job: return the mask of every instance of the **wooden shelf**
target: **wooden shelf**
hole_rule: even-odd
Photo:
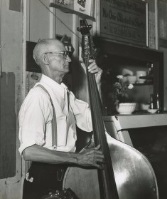
[[[58,9],[65,13],[74,14],[75,14],[84,19],[89,19],[93,21],[95,21],[95,18],[91,16],[85,14],[74,10],[63,5],[54,3],[50,3],[50,7],[53,7]]]
[[[145,82],[143,83],[135,83],[132,85],[136,86],[140,86],[153,85],[153,82]]]
[[[153,80],[153,75],[150,75],[146,76],[141,76],[140,79],[151,80]]]

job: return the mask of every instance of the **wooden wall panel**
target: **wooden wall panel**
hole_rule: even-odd
[[[14,73],[9,72],[11,73],[2,73],[2,75],[0,79],[0,179],[15,176],[16,168],[16,125],[15,104],[15,77]]]

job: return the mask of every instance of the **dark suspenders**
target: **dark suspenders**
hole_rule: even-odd
[[[53,102],[49,93],[46,89],[45,87],[44,89],[44,86],[40,84],[37,85],[37,86],[43,89],[48,95],[50,99],[51,104],[53,109],[53,113],[52,126],[52,144],[53,146],[57,146],[57,125],[56,116],[55,109],[53,103]]]

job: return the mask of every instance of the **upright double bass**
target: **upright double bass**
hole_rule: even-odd
[[[70,167],[67,171],[64,180],[64,187],[66,188],[70,187],[78,196],[81,199],[159,199],[157,183],[155,175],[151,165],[145,156],[135,149],[134,148],[111,137],[110,136],[108,140],[106,134],[107,135],[104,124],[102,114],[101,104],[99,94],[96,83],[94,74],[92,74],[87,71],[87,75],[89,91],[90,104],[93,124],[93,128],[95,144],[100,146],[105,158],[104,170],[91,169],[87,169],[76,167]],[[82,34],[82,44],[83,60],[85,65],[87,69],[89,64],[89,59],[92,58],[93,50],[93,46],[92,39],[90,33],[91,26],[87,24],[87,20],[81,20],[80,23],[80,29],[79,29]]]

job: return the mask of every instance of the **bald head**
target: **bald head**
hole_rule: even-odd
[[[43,54],[47,53],[48,52],[52,52],[53,50],[56,51],[54,50],[59,51],[61,51],[65,49],[64,45],[61,41],[54,39],[42,39],[44,40],[40,40],[36,45],[33,51],[33,57],[37,64],[40,65],[41,65],[42,60],[41,59]]]

